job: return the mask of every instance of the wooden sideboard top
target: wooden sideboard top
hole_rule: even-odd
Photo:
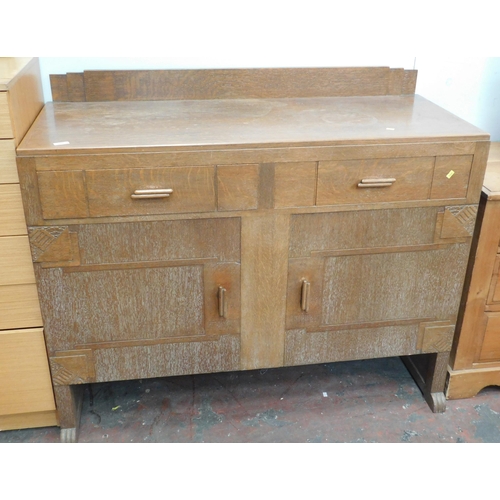
[[[491,142],[486,170],[483,183],[483,193],[491,200],[500,200],[500,142]]]
[[[17,150],[19,156],[119,152],[155,152],[172,150],[215,149],[263,147],[401,143],[406,141],[417,142],[480,140],[489,140],[488,134],[418,95],[385,96],[239,99],[145,101],[55,102],[47,104]]]

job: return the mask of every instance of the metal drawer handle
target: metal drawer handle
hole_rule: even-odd
[[[219,316],[225,318],[226,318],[227,314],[227,299],[226,295],[227,291],[224,287],[220,286],[219,285],[218,292],[218,302]]]
[[[362,179],[360,183],[358,183],[358,187],[361,188],[384,187],[389,187],[393,185],[393,183],[397,180],[394,178],[370,178],[366,179]]]
[[[301,298],[301,310],[308,313],[309,307],[310,285],[310,284],[311,283],[304,279],[303,281],[302,279]]]
[[[173,193],[173,189],[167,188],[169,189],[139,189],[135,190],[131,197],[133,199],[145,199],[160,198],[164,198],[168,197]]]

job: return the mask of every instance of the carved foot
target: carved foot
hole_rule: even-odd
[[[428,403],[431,410],[435,413],[444,413],[446,410],[446,398],[444,392],[436,392],[434,393],[430,393],[426,398],[427,403]]]
[[[66,429],[61,429],[60,436],[60,442],[63,443],[76,443],[77,441],[77,429],[75,428],[64,428]]]

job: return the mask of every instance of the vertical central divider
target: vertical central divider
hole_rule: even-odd
[[[290,214],[270,209],[242,216],[242,238],[241,273],[242,283],[241,352],[240,365],[242,370],[264,368],[284,366],[285,320],[290,220]]]

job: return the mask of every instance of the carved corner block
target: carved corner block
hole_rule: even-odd
[[[55,267],[74,266],[80,264],[80,256],[77,233],[70,232],[68,226],[54,226],[52,227],[43,227],[29,228],[28,232],[33,262],[38,263],[42,263],[42,267]]]
[[[455,329],[455,324],[449,321],[437,321],[433,322],[428,322],[420,323],[419,328],[419,333],[417,341],[417,349],[422,353],[432,353],[447,352],[451,350]]]
[[[438,218],[436,222],[435,242],[450,242],[450,240],[459,241],[468,240],[473,234],[476,221],[477,209],[477,205],[467,205],[463,206],[446,206],[444,212],[438,213]]]
[[[55,386],[62,385],[69,385],[89,383],[95,381],[95,366],[92,349],[84,349],[86,350],[64,351],[57,352],[55,356],[50,357],[50,365],[53,382]]]

